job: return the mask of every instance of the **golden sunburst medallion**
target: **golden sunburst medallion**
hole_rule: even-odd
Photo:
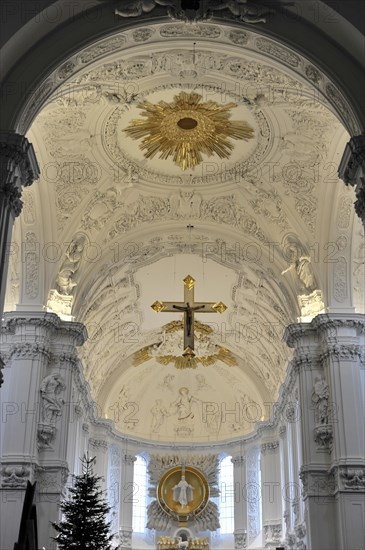
[[[201,102],[202,96],[194,92],[190,93],[180,92],[171,104],[161,100],[156,105],[146,101],[137,106],[143,110],[142,115],[144,119],[133,119],[131,125],[123,130],[134,139],[143,139],[140,147],[146,158],[151,158],[158,154],[160,159],[166,159],[171,156],[176,164],[183,170],[193,168],[203,161],[202,152],[208,156],[216,154],[221,158],[228,158],[233,148],[230,139],[241,139],[246,141],[253,138],[254,131],[245,121],[230,121],[231,110],[238,105],[232,102],[222,106],[213,101]]]

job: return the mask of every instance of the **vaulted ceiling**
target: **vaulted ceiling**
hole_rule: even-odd
[[[54,73],[60,84],[32,124],[28,137],[33,144],[41,167],[41,180],[25,191],[24,210],[15,230],[14,243],[40,243],[39,288],[35,289],[31,266],[16,253],[12,254],[6,309],[35,301],[67,319],[73,318],[86,324],[90,337],[80,352],[86,377],[103,414],[115,420],[120,431],[158,440],[217,440],[251,432],[255,421],[268,417],[285,375],[290,353],[281,339],[286,324],[306,319],[333,306],[334,297],[344,308],[347,298],[361,305],[364,254],[360,227],[352,213],[353,194],[337,178],[337,169],[348,135],[319,88],[326,77],[299,55],[254,31],[207,22],[191,25],[177,22],[130,28],[98,42],[73,56]],[[224,106],[232,102],[231,121],[244,121],[254,130],[252,140],[230,139],[233,148],[227,159],[203,154],[203,162],[184,171],[170,158],[146,158],[138,141],[126,134],[125,128],[142,115],[141,102],[170,103],[182,92],[200,94],[202,101]],[[182,346],[181,315],[154,312],[150,307],[155,300],[183,300],[183,279],[188,273],[195,278],[197,300],[222,301],[228,306],[224,314],[195,315],[198,321],[195,368],[179,368]],[[175,428],[180,398],[205,410],[208,418],[196,420],[193,433]],[[347,259],[347,294],[341,303],[341,288],[336,288],[331,269],[340,256]],[[227,410],[234,410],[237,403],[247,411],[243,419],[216,413],[223,403]],[[336,215],[338,234],[329,229]],[[137,408],[144,422],[133,422]]]

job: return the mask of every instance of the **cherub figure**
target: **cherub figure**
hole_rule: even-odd
[[[130,0],[122,3],[120,7],[115,9],[115,14],[124,17],[136,17],[140,16],[144,13],[149,13],[155,9],[158,6],[174,7],[174,0]]]
[[[262,6],[254,5],[247,5],[249,0],[209,0],[209,11],[223,10],[228,9],[231,13],[233,15],[237,17],[242,21],[248,23],[255,23],[266,22],[266,18],[263,16],[274,12],[272,9]]]

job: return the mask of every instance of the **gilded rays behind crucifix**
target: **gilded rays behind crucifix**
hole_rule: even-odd
[[[143,109],[141,119],[134,119],[124,131],[134,139],[143,139],[140,147],[146,158],[151,158],[159,153],[159,158],[165,160],[172,155],[174,161],[182,170],[191,169],[203,161],[202,153],[208,156],[216,154],[221,158],[229,158],[233,148],[231,139],[242,140],[246,141],[253,138],[254,130],[244,121],[230,121],[232,109],[238,105],[234,103],[220,105],[213,101],[201,102],[202,96],[194,92],[190,93],[182,92],[169,104],[164,101],[154,104],[147,101],[139,104],[138,108]]]

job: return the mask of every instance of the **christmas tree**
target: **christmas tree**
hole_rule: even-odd
[[[51,523],[58,533],[56,537],[52,538],[57,542],[59,550],[112,550],[110,543],[112,537],[109,533],[110,524],[106,520],[106,515],[110,509],[102,497],[102,492],[99,486],[100,477],[94,475],[92,467],[95,459],[85,456],[82,460],[82,474],[74,477],[75,482],[73,487],[69,487],[70,499],[66,500],[61,503],[61,508],[64,518],[60,523]]]

